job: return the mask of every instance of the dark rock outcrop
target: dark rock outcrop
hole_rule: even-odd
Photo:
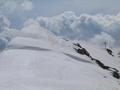
[[[118,79],[120,79],[120,74],[119,73],[114,71],[113,73],[112,71],[112,76]]]
[[[113,53],[114,52],[110,49],[106,48],[106,50],[108,53],[109,54],[112,56],[114,56]]]
[[[74,44],[74,45],[78,47],[76,48],[74,48],[76,52],[82,55],[86,55],[87,56],[93,61],[100,67],[103,69],[107,70],[111,72],[113,77],[117,79],[120,79],[120,77],[119,70],[118,70],[115,68],[113,68],[109,66],[104,65],[104,63],[103,63],[99,60],[92,57],[89,52],[78,43]],[[113,56],[113,55],[112,52],[113,54],[112,50],[108,49],[106,49],[109,54]]]
[[[89,58],[91,56],[88,51],[84,48],[78,43],[77,44],[73,44],[78,47],[78,49],[74,48],[75,49],[77,53],[88,56]]]

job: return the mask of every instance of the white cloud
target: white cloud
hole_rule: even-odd
[[[15,36],[17,35],[18,30],[10,28],[10,22],[5,16],[1,15],[0,16],[0,51],[4,49],[7,45],[10,40]]]
[[[64,35],[68,36],[66,35],[70,36],[73,34],[71,33],[75,30],[72,30],[71,25],[76,18],[75,14],[72,12],[66,12],[62,14],[57,16],[51,17],[39,17],[36,19],[39,23],[40,25],[49,30],[53,32],[58,35],[63,35],[66,36]]]
[[[21,33],[18,35],[22,37],[38,38],[37,39],[40,38],[40,39],[50,39],[50,38],[54,38],[53,40],[57,38],[54,34],[39,25],[39,23],[35,20],[34,19],[30,19],[24,23],[24,27],[22,28]],[[55,37],[55,38],[54,37]]]
[[[40,29],[42,34],[43,33],[42,30],[48,29],[46,30],[51,31],[57,35],[66,38],[74,39],[83,40],[89,41],[95,43],[99,43],[99,44],[103,42],[104,40],[110,43],[111,45],[115,43],[115,44],[120,45],[120,39],[119,41],[120,35],[120,14],[114,15],[94,15],[82,14],[79,16],[75,15],[75,13],[73,12],[66,12],[64,13],[56,16],[50,17],[40,17],[42,16],[35,18],[37,19],[30,19],[26,21],[23,28],[22,29],[23,31],[27,31],[32,33],[36,33],[37,30],[37,33]],[[9,29],[10,23],[8,19],[3,16],[0,16],[0,32],[2,32],[6,29]],[[3,35],[2,36],[3,38]]]
[[[88,37],[92,37],[96,34],[99,34],[102,30],[103,32],[103,29],[102,24],[99,23],[97,19],[97,16],[94,17],[90,15],[85,14],[79,15],[81,16],[76,16],[74,12],[66,12],[57,16],[51,17],[38,17],[37,20],[40,24],[42,26],[53,32],[58,35],[63,35],[70,38],[85,39],[90,38]]]
[[[50,17],[41,17],[41,16],[35,19],[40,25],[41,26],[51,31],[57,35],[66,37],[72,39],[86,40],[88,41],[93,38],[97,36],[96,35],[100,36],[102,35],[103,38],[104,34],[100,34],[103,33],[101,32],[108,34],[104,36],[108,36],[107,35],[109,36],[117,42],[114,43],[120,44],[120,39],[119,41],[120,35],[119,36],[120,32],[120,14],[114,15],[100,15],[102,14],[94,15],[82,14],[79,16],[75,15],[75,13],[73,12],[66,12],[64,13],[56,16]]]
[[[104,42],[106,42],[110,47],[114,45],[115,41],[109,34],[102,32],[100,32],[102,33],[94,36],[96,37],[91,38],[90,41],[91,42],[94,44],[100,45],[104,45]]]
[[[1,15],[0,16],[0,33],[8,28],[9,28],[10,24],[10,22],[5,16]]]
[[[19,31],[15,29],[9,28],[7,28],[7,29],[0,33],[0,51],[4,49],[8,44],[9,41],[18,34]]]

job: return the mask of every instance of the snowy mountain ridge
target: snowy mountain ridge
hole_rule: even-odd
[[[72,40],[67,41],[58,37],[44,29],[35,24],[34,24],[22,29],[17,36],[12,39],[9,43],[7,47],[0,53],[0,89],[3,90],[75,90],[107,90],[120,90],[120,83],[119,78],[117,78],[113,77],[113,71],[118,70],[120,70],[119,62],[120,64],[119,58],[115,55],[114,57],[108,54],[106,50],[105,49],[95,45],[92,45],[86,42],[79,41],[70,41]],[[105,65],[114,68],[112,71],[107,70],[100,67],[96,62],[91,60],[91,58],[83,53],[83,55],[75,51],[75,49],[81,49],[77,45],[73,45],[79,43],[82,47],[83,48],[85,48],[90,55],[91,56],[96,59],[103,63]]]

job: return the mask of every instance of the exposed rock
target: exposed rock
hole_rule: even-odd
[[[115,68],[113,68],[109,66],[104,65],[104,63],[103,63],[99,60],[92,57],[89,52],[78,43],[74,44],[74,45],[78,47],[76,48],[74,48],[77,53],[88,56],[92,61],[96,61],[94,62],[103,69],[105,69],[112,72],[112,76],[117,79],[120,79],[120,77],[119,70],[118,70]],[[107,51],[110,55],[115,56],[111,53],[113,53],[112,50],[106,48]]]
[[[78,49],[74,48],[75,49],[77,53],[88,56],[89,58],[90,56],[89,52],[78,43],[77,44],[73,44],[78,47]]]
[[[112,72],[113,77],[118,78],[116,79],[120,79],[120,74],[119,73],[114,71],[115,72]]]
[[[113,51],[110,49],[106,48],[106,50],[111,56],[115,56],[113,54]]]

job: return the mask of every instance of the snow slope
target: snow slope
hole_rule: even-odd
[[[61,39],[57,37],[51,33],[41,28],[37,28],[34,30],[27,28],[23,28],[25,29],[21,31],[18,36],[13,39],[12,40],[7,47],[0,55],[0,90],[120,90],[119,79],[114,78],[109,71],[105,70],[104,70],[97,65],[93,62],[87,56],[78,54],[73,48],[74,46],[72,43],[75,41],[68,41]],[[80,42],[82,46],[86,48],[90,53],[92,56],[100,60],[105,64],[112,67],[116,68],[120,71],[120,65],[119,67],[120,62],[118,58],[110,56],[104,49],[94,45],[89,44],[84,42]]]

